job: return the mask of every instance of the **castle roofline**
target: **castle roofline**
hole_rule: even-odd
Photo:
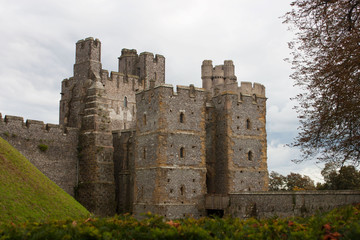
[[[179,89],[180,90],[189,90],[194,89],[196,91],[203,92],[207,91],[203,88],[194,87],[193,83],[188,86],[180,85],[176,85],[176,92],[174,92],[174,86],[171,84],[162,84],[157,86],[156,86],[152,88],[146,89],[143,90],[135,93],[136,94],[142,94],[140,93],[151,91],[153,89],[164,88],[168,88],[172,89],[174,95],[176,95]]]
[[[93,37],[86,37],[88,38],[78,40],[77,43],[77,44],[80,43],[87,41],[94,41],[99,42],[101,41],[97,38],[94,39]]]

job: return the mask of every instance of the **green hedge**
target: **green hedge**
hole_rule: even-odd
[[[9,223],[0,226],[0,239],[111,239],[360,239],[360,205],[355,205],[337,209],[325,214],[320,214],[307,218],[290,218],[286,219],[276,218],[260,220],[254,219],[241,220],[236,218],[202,218],[197,220],[190,218],[180,220],[168,221],[158,216],[147,214],[146,218],[140,221],[129,215],[123,215],[110,218],[90,218],[83,220],[54,221],[38,223],[35,222],[19,224]]]

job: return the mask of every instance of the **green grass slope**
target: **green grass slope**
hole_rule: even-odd
[[[44,175],[13,147],[0,137],[0,222],[20,222],[28,220],[31,221],[38,221],[55,219],[60,220],[70,218],[80,218],[88,216],[89,212],[80,204],[64,191]]]

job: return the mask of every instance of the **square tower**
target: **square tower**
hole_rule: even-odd
[[[192,87],[178,87],[176,93],[173,92],[173,87],[168,85],[152,88],[137,94],[137,122],[135,152],[135,175],[134,198],[134,213],[138,215],[143,212],[149,211],[170,218],[179,218],[187,216],[201,217],[204,213],[204,197],[206,193],[205,134],[205,91]]]

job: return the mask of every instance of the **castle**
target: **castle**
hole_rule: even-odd
[[[223,65],[213,67],[211,61],[205,60],[202,66],[203,89],[181,86],[174,93],[173,86],[165,84],[165,60],[163,56],[145,52],[138,55],[136,50],[123,49],[119,61],[119,71],[109,73],[100,66],[101,42],[90,38],[76,43],[76,58],[73,77],[62,82],[60,109],[60,124],[66,127],[80,128],[79,145],[81,149],[79,164],[80,177],[77,197],[83,205],[93,211],[100,213],[105,211],[111,213],[111,209],[102,209],[114,205],[109,202],[105,205],[102,201],[116,198],[117,211],[138,213],[150,211],[169,217],[196,216],[205,215],[204,202],[206,193],[224,194],[256,190],[266,190],[268,183],[267,179],[265,113],[266,106],[265,89],[261,84],[242,83],[238,88],[232,61],[225,61]]]
[[[239,87],[235,74],[233,62],[228,60],[222,65],[213,66],[210,60],[204,60],[201,67],[202,89],[191,86],[177,86],[175,92],[172,85],[165,84],[165,60],[163,56],[145,52],[138,55],[136,50],[123,49],[119,58],[118,72],[112,72],[102,69],[101,58],[101,43],[98,39],[88,38],[76,42],[76,57],[73,77],[61,81],[60,124],[56,125],[33,120],[24,121],[21,117],[0,115],[0,134],[24,155],[47,176],[74,197],[90,211],[102,216],[129,212],[138,216],[142,213],[150,211],[170,219],[188,216],[199,217],[218,212],[243,217],[254,215],[262,216],[296,214],[303,210],[303,206],[317,201],[315,208],[321,207],[328,195],[290,195],[286,193],[267,193],[268,182],[266,124],[266,107],[265,86],[256,83],[242,82]],[[351,202],[359,199],[359,193],[342,193],[336,197],[331,196],[332,206],[342,202]]]

